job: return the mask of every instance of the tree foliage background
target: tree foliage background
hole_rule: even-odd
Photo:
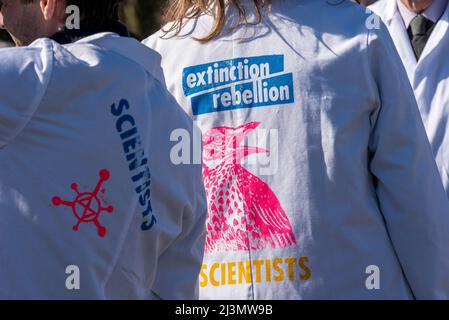
[[[131,32],[137,37],[141,39],[145,38],[160,28],[162,23],[161,19],[163,10],[166,5],[167,0],[127,0],[122,8],[122,17],[128,26]]]
[[[145,38],[160,28],[161,24],[161,17],[163,9],[166,4],[167,0],[126,0],[123,5],[121,11],[122,20],[127,24],[132,34],[139,39]],[[8,40],[9,38],[6,32],[2,30],[0,33],[0,40]]]

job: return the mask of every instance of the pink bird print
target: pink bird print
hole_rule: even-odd
[[[203,155],[204,161],[203,172],[208,201],[208,212],[206,222],[207,233],[205,247],[205,253],[237,251],[260,250],[268,247],[275,248],[283,248],[297,244],[289,219],[276,196],[266,183],[243,167],[241,163],[244,158],[252,154],[265,153],[270,152],[264,149],[242,145],[246,136],[261,124],[257,122],[252,122],[238,127],[216,127],[209,130],[203,135]],[[217,165],[212,168],[207,165],[212,162]]]

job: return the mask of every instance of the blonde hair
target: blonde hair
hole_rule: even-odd
[[[187,20],[196,18],[204,14],[210,14],[214,19],[214,23],[209,33],[202,38],[196,39],[197,40],[204,43],[214,39],[221,33],[226,23],[226,13],[228,8],[232,6],[238,10],[239,16],[239,21],[233,28],[237,27],[243,23],[247,23],[245,9],[242,5],[240,0],[170,0],[167,6],[163,18],[165,23],[171,22],[169,27],[163,31],[165,36],[174,37],[180,34],[184,25]],[[262,20],[262,9],[266,6],[271,7],[271,0],[252,0],[259,20],[255,22],[259,24]]]

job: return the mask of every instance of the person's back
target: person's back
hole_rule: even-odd
[[[272,1],[271,14],[263,7],[263,21],[259,24],[253,1],[242,1],[249,23],[230,32],[225,32],[240,19],[237,10],[231,6],[225,30],[205,43],[195,40],[204,38],[216,24],[208,13],[186,21],[180,35],[158,33],[143,42],[160,53],[168,88],[203,130],[204,166],[203,171],[209,204],[204,264],[200,274],[200,298],[251,299],[373,298],[449,298],[448,205],[404,70],[396,62],[398,56],[384,28],[369,30],[365,24],[367,16],[361,8],[347,2],[336,5],[324,0]]]
[[[83,39],[73,44],[62,46],[49,39],[38,40],[28,47],[0,50],[0,167],[0,298],[66,299],[141,298],[195,298],[195,288],[201,252],[204,206],[200,165],[177,166],[170,160],[171,132],[182,128],[193,135],[193,124],[166,89],[161,74],[159,56],[133,39],[110,33],[101,33]]]

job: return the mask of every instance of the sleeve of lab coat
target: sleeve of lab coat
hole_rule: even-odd
[[[26,125],[29,121],[38,107],[46,91],[51,73],[53,60],[53,54],[52,43],[49,39],[36,41],[31,47],[0,49],[0,148],[4,147],[7,143],[14,139]]]
[[[205,219],[207,211],[207,203],[203,181],[201,163],[187,163],[178,165],[172,161],[171,156],[172,149],[178,142],[177,137],[173,138],[172,133],[180,129],[189,134],[185,137],[192,142],[196,135],[198,150],[193,149],[190,156],[194,157],[193,152],[200,152],[195,158],[201,160],[201,135],[198,129],[165,88],[161,86],[158,91],[163,92],[161,102],[157,102],[161,108],[154,107],[159,110],[153,112],[152,129],[155,139],[154,143],[158,145],[157,150],[160,166],[152,171],[158,171],[157,176],[153,179],[155,207],[162,209],[166,216],[160,218],[158,227],[161,228],[160,247],[156,277],[152,289],[151,295],[162,299],[177,300],[192,300],[198,298],[198,278],[203,258],[205,234]]]
[[[374,78],[378,103],[376,110],[372,115],[372,136],[370,144],[371,157],[370,168],[374,176],[379,204],[391,238],[392,243],[414,296],[418,299],[449,299],[449,202],[445,194],[432,153],[419,113],[413,92],[392,41],[386,30],[382,26],[382,30],[373,30],[368,41],[369,68]]]
[[[150,294],[164,300],[193,300],[198,299],[198,278],[203,258],[204,242],[204,232],[206,208],[206,203],[203,185],[193,183],[198,177],[192,177],[192,198],[188,200],[189,204],[187,204],[182,213],[182,230],[178,237],[176,237],[167,249],[159,256],[158,269],[156,276],[155,283]]]
[[[106,298],[110,299],[193,300],[198,298],[198,279],[203,257],[205,233],[205,218],[207,210],[207,203],[203,184],[201,163],[178,165],[171,161],[171,151],[176,142],[171,141],[171,133],[176,130],[184,131],[188,140],[193,136],[194,125],[191,120],[162,85],[157,85],[155,79],[147,79],[148,98],[144,106],[152,111],[144,113],[146,118],[142,119],[142,137],[147,137],[145,144],[149,144],[148,156],[151,173],[150,199],[153,216],[148,215],[143,220],[142,207],[139,203],[130,204],[131,221],[124,237],[124,241],[117,254],[117,259],[113,266],[105,287]],[[147,230],[140,229],[144,222],[153,225]],[[201,148],[201,136],[199,132],[199,144]]]

